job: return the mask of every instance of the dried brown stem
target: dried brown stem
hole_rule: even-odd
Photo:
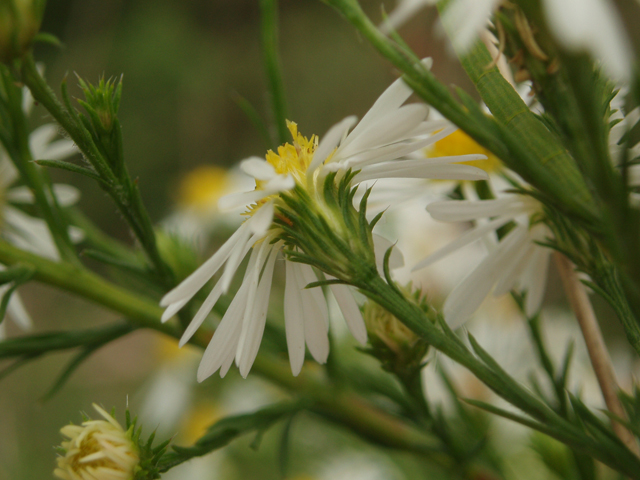
[[[620,419],[627,421],[628,419],[618,395],[619,388],[611,360],[593,310],[584,286],[579,279],[571,261],[559,252],[555,252],[555,260],[570,304],[576,316],[582,332],[590,359],[606,405],[609,411]],[[612,427],[615,433],[634,454],[640,457],[640,450],[633,434],[619,422],[612,420]]]

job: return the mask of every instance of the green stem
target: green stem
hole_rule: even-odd
[[[176,285],[173,274],[162,259],[158,250],[152,223],[144,205],[143,205],[137,185],[131,181],[126,171],[122,173],[121,178],[116,177],[108,162],[94,142],[90,134],[76,117],[75,111],[71,111],[63,106],[37,70],[33,57],[29,55],[24,58],[22,66],[22,79],[32,93],[33,97],[42,104],[70,136],[103,180],[103,186],[115,202],[119,210],[127,221],[142,246],[165,288],[171,288]]]
[[[260,0],[261,16],[261,34],[266,73],[268,78],[271,103],[276,124],[278,136],[277,146],[287,142],[290,136],[286,124],[287,114],[286,99],[284,86],[278,53],[278,49],[277,0]]]
[[[369,20],[355,0],[324,0],[345,16],[378,51],[404,73],[406,81],[423,100],[433,106],[445,117],[460,128],[472,138],[497,156],[510,168],[540,190],[550,195],[557,207],[564,211],[569,211],[596,229],[599,225],[598,210],[572,159],[566,153],[557,139],[541,123],[533,114],[512,87],[500,74],[496,68],[486,69],[492,60],[485,46],[478,42],[462,60],[465,68],[478,89],[483,99],[494,115],[494,119],[475,114],[456,100],[447,87],[442,84],[427,70],[415,64],[414,60],[406,55]]]
[[[447,333],[440,330],[430,321],[422,311],[404,299],[401,294],[378,277],[374,277],[360,287],[363,293],[386,309],[427,341],[434,347],[471,371],[480,380],[500,396],[537,420],[548,429],[548,433],[564,443],[603,462],[633,478],[640,478],[640,459],[618,444],[596,440],[586,435],[584,431],[564,419],[509,376],[495,364],[488,363],[481,361],[466,348],[451,332]]]
[[[14,85],[14,79],[7,71],[3,71],[1,75],[4,82],[4,89],[6,93],[11,117],[10,121],[13,128],[12,144],[5,146],[14,163],[20,172],[22,178],[33,193],[38,210],[47,224],[59,253],[66,260],[77,265],[80,264],[74,247],[68,233],[68,226],[64,221],[62,211],[52,190],[50,182],[46,181],[44,172],[33,163],[33,159],[29,145],[29,133],[25,116],[22,107],[22,98],[21,89]]]
[[[434,454],[440,449],[438,441],[372,405],[353,392],[335,388],[313,373],[303,372],[297,377],[292,377],[288,364],[264,353],[258,356],[253,366],[253,370],[284,388],[309,399],[313,402],[313,410],[322,415],[346,426],[356,433],[373,442],[394,448],[425,454]],[[35,279],[90,300],[122,314],[132,323],[138,326],[155,330],[175,338],[180,338],[182,331],[160,321],[163,310],[154,302],[114,285],[89,271],[61,262],[54,262],[16,248],[0,240],[0,263],[7,265],[27,264],[35,268]],[[206,349],[211,335],[197,333],[190,343]]]

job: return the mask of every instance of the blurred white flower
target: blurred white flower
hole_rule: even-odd
[[[13,186],[19,177],[18,172],[4,150],[0,146],[0,236],[10,243],[20,248],[53,260],[58,260],[59,256],[56,246],[47,225],[43,220],[28,215],[15,206],[34,203],[34,195],[27,186]],[[57,131],[55,125],[42,125],[32,132],[29,138],[29,144],[33,158],[39,159],[58,160],[68,157],[78,151],[70,140],[54,140]],[[21,329],[29,329],[33,323],[17,293],[13,293],[7,308],[8,315]],[[55,184],[52,189],[61,207],[74,204],[79,199],[79,190],[69,185]],[[82,232],[72,227],[69,232],[72,240],[79,240],[82,236]],[[12,284],[0,285],[0,299],[11,288]],[[0,323],[0,338],[4,337],[4,325]]]
[[[543,5],[548,25],[556,41],[565,49],[575,52],[586,52],[599,62],[607,73],[613,78],[619,81],[629,81],[633,60],[631,45],[618,12],[610,0],[543,0]],[[504,0],[450,0],[442,13],[441,20],[456,51],[464,53],[468,50],[489,24],[493,13]],[[436,4],[436,0],[400,0],[385,22],[380,27],[385,34],[399,27],[424,6]]]
[[[456,286],[446,299],[443,310],[444,317],[452,328],[457,328],[475,312],[492,290],[495,297],[516,289],[526,290],[525,312],[530,317],[540,309],[545,289],[550,250],[535,243],[545,241],[551,234],[545,224],[531,221],[541,209],[540,203],[530,197],[519,195],[510,195],[495,200],[447,201],[432,203],[426,208],[434,219],[447,222],[476,221],[491,217],[490,221],[477,224],[454,241],[435,252],[415,266],[412,270],[417,270],[433,263],[470,243],[493,234],[500,228],[513,221],[516,225],[499,241],[492,241],[491,250],[481,263],[471,271],[461,283]]]
[[[355,117],[349,117],[330,128],[320,143],[315,135],[308,139],[299,134],[295,123],[288,123],[294,142],[279,147],[277,153],[269,150],[265,160],[254,157],[242,162],[241,169],[255,178],[257,187],[252,191],[230,195],[221,199],[218,205],[223,209],[249,205],[248,218],[219,250],[207,262],[161,300],[161,305],[167,307],[162,320],[167,320],[183,307],[224,264],[224,271],[181,339],[181,345],[188,341],[205,319],[221,295],[226,292],[243,258],[252,250],[242,283],[205,352],[198,371],[198,380],[203,380],[218,370],[224,376],[235,359],[242,376],[247,375],[255,359],[264,330],[272,279],[276,258],[284,243],[277,239],[282,230],[273,221],[276,206],[284,204],[279,194],[293,189],[296,185],[306,190],[312,201],[319,201],[321,182],[329,172],[345,172],[350,169],[359,171],[353,179],[353,183],[384,178],[452,178],[475,179],[487,178],[485,172],[469,165],[458,165],[460,156],[430,159],[401,159],[406,155],[426,147],[454,131],[441,122],[426,122],[428,108],[422,104],[403,105],[413,91],[399,78],[384,92],[353,130],[348,132],[356,123]],[[327,304],[321,289],[305,289],[307,284],[317,281],[314,271],[309,265],[285,261],[286,276],[285,295],[285,325],[291,367],[294,375],[299,373],[305,357],[305,343],[316,362],[325,363],[329,352]],[[351,332],[360,343],[366,342],[366,329],[358,307],[348,286],[331,284],[329,288],[335,297]],[[474,159],[485,158],[475,154]]]

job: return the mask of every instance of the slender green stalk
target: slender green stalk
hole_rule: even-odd
[[[394,448],[426,454],[437,454],[439,447],[438,441],[372,405],[353,392],[333,387],[323,379],[311,373],[305,372],[296,377],[292,376],[288,364],[264,353],[258,356],[253,366],[254,371],[283,387],[312,401],[312,410],[328,418],[345,425],[356,433],[373,442]],[[175,338],[180,338],[182,331],[170,325],[159,322],[164,310],[150,300],[136,295],[107,281],[85,269],[76,267],[63,262],[54,262],[16,248],[0,240],[0,263],[7,265],[28,264],[35,269],[34,279],[88,299],[124,315],[129,321],[138,326],[155,330]],[[204,349],[209,343],[210,335],[199,333],[189,342]]]
[[[62,258],[72,263],[79,264],[76,252],[68,233],[68,227],[64,221],[62,212],[51,187],[51,183],[46,181],[44,172],[34,164],[29,144],[29,134],[26,118],[22,108],[22,98],[21,89],[15,85],[13,79],[3,66],[0,75],[4,83],[4,87],[13,133],[10,144],[5,145],[7,151],[20,172],[23,179],[33,193],[38,210],[47,224],[57,248]]]
[[[157,246],[152,223],[140,196],[139,190],[135,182],[131,181],[126,170],[121,172],[120,177],[116,176],[109,162],[95,143],[90,134],[71,105],[63,106],[37,70],[33,57],[29,55],[24,58],[22,65],[22,80],[30,90],[34,98],[44,106],[69,135],[102,179],[101,186],[106,189],[129,224],[159,276],[162,284],[168,289],[175,285],[173,274],[161,257]],[[113,160],[115,165],[123,164],[123,158]]]
[[[290,136],[286,125],[287,113],[286,98],[279,57],[278,52],[278,37],[277,10],[278,4],[277,0],[260,0],[261,15],[262,19],[261,24],[261,35],[265,66],[268,80],[272,111],[276,123],[278,140],[276,145],[279,145],[287,142]]]
[[[559,209],[570,212],[597,230],[600,224],[598,210],[573,161],[566,153],[557,139],[552,136],[535,117],[510,84],[501,76],[496,68],[486,68],[492,60],[485,46],[478,41],[470,54],[463,58],[463,64],[494,116],[493,120],[478,113],[479,109],[467,101],[464,106],[455,99],[447,87],[442,84],[427,70],[415,64],[414,59],[405,54],[399,46],[383,35],[364,13],[356,0],[323,0],[343,14],[374,47],[382,55],[403,72],[405,80],[423,100],[433,106],[444,116],[460,128],[472,138],[497,156],[530,183],[549,195]]]
[[[599,441],[586,435],[584,431],[561,417],[543,402],[535,397],[526,389],[510,377],[489,357],[483,356],[482,361],[470,352],[452,333],[448,334],[438,329],[425,315],[421,310],[405,300],[399,292],[387,284],[380,277],[376,277],[359,286],[364,294],[385,308],[415,332],[420,335],[434,347],[467,368],[486,385],[511,404],[517,407],[539,421],[539,429],[572,447],[595,458],[633,478],[640,478],[640,459],[620,445],[609,441]],[[530,422],[535,427],[536,422]]]

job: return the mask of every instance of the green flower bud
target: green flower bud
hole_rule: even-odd
[[[363,316],[367,329],[370,348],[366,351],[380,360],[384,369],[402,377],[409,376],[420,370],[424,358],[429,347],[427,343],[385,309],[369,299],[363,306]],[[409,285],[403,289],[407,294],[407,298],[411,298],[426,312],[431,311],[429,306],[419,290],[411,294],[412,287]]]
[[[31,47],[34,38],[40,28],[46,0],[0,0],[0,61],[4,63],[8,63],[23,56]]]

